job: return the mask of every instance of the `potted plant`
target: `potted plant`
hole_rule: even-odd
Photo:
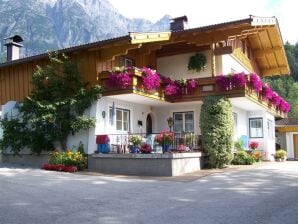
[[[155,140],[162,146],[163,150],[163,152],[167,152],[170,151],[170,147],[172,144],[174,140],[174,133],[168,130],[164,130],[166,131],[163,131],[157,135]]]
[[[275,160],[281,162],[286,160],[287,152],[285,150],[281,149],[280,149],[276,151],[275,156]]]
[[[131,137],[130,135],[129,141],[132,145],[132,153],[138,153],[139,149],[139,145],[140,146],[142,141],[142,137],[139,135],[132,135]]]
[[[255,150],[258,148],[259,144],[259,143],[255,141],[251,141],[249,144],[249,146],[250,150],[254,151]]]
[[[140,150],[141,153],[146,154],[150,154],[152,152],[152,148],[149,144],[145,143],[146,144],[142,144]]]

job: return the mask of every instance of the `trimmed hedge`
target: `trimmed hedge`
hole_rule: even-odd
[[[200,124],[201,131],[202,137],[202,145],[204,150],[208,153],[209,157],[208,163],[210,168],[223,168],[225,165],[230,163],[233,157],[232,153],[231,153],[233,145],[233,123],[232,106],[230,102],[226,97],[218,96],[208,96],[203,99],[203,104],[201,109]]]

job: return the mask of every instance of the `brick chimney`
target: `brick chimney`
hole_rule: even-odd
[[[7,47],[7,61],[10,61],[20,59],[20,50],[23,45],[19,43],[23,41],[23,39],[22,37],[18,35],[13,35],[15,36],[8,37],[4,39],[5,43],[4,45]]]
[[[173,18],[170,24],[170,30],[173,31],[180,31],[185,29],[186,27],[186,23],[187,25],[188,20],[187,16],[183,16],[181,17]]]

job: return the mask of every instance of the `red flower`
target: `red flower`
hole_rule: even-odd
[[[249,148],[253,150],[257,149],[259,145],[259,143],[254,141],[251,141],[249,144]]]

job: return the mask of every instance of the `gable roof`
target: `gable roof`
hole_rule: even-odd
[[[80,50],[99,49],[109,45],[118,44],[116,45],[138,44],[142,45],[151,42],[166,43],[170,41],[174,42],[183,40],[192,41],[198,43],[198,41],[217,41],[236,38],[247,38],[254,55],[262,76],[289,74],[290,70],[287,59],[277,19],[274,17],[262,17],[250,16],[249,18],[211,25],[171,32],[152,32],[144,33],[132,32],[128,35],[75,46],[58,50],[59,53],[69,53]],[[0,68],[16,64],[28,62],[48,57],[49,52],[16,60],[2,63],[0,64]]]

